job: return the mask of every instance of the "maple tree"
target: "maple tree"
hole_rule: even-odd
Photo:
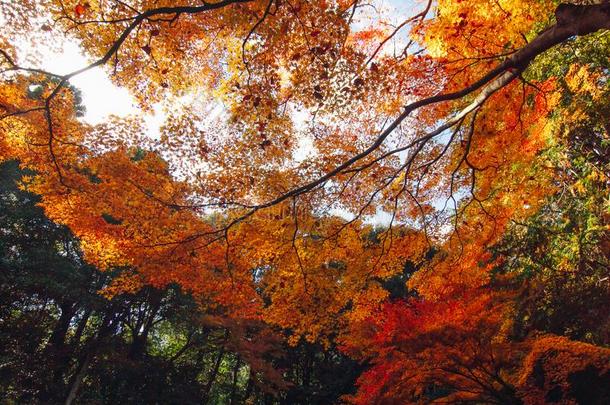
[[[252,347],[251,328],[263,331],[262,343],[277,341],[268,328],[285,331],[290,344],[318,344],[329,351],[339,342],[344,353],[373,365],[359,379],[359,392],[344,399],[358,403],[457,402],[535,403],[549,395],[568,395],[570,374],[594,367],[596,376],[607,376],[605,349],[535,333],[546,332],[607,346],[609,334],[588,322],[556,321],[547,312],[571,307],[575,317],[584,314],[587,293],[599,307],[608,299],[608,161],[608,94],[610,2],[559,4],[550,0],[415,1],[397,24],[388,15],[361,1],[248,0],[192,1],[44,0],[0,3],[5,29],[0,36],[0,161],[16,160],[31,173],[20,180],[23,189],[40,195],[45,214],[77,236],[84,260],[103,271],[122,270],[99,291],[108,299],[178,284],[228,332],[211,373],[215,381],[226,347],[239,354],[233,379],[237,381],[241,361],[260,367],[268,384],[282,387],[279,377],[253,353],[268,349]],[[167,116],[158,137],[149,135],[141,117],[111,118],[95,126],[82,120],[81,95],[69,80],[102,66],[116,85],[129,89],[143,112],[161,108]],[[24,56],[26,49],[42,50],[67,41],[77,42],[91,63],[62,74],[39,68],[43,55]],[[547,345],[562,346],[575,366],[557,375],[558,386],[532,382],[536,361],[546,370],[558,367],[545,353]],[[550,244],[546,247],[519,229],[537,228]],[[566,189],[577,197],[572,206],[560,203]],[[523,317],[540,313],[543,306],[548,323]],[[375,213],[388,217],[383,227],[374,227]],[[566,305],[564,295],[575,297],[573,306]],[[133,342],[147,342],[148,336],[133,337]],[[212,106],[220,106],[220,114],[210,115]]]

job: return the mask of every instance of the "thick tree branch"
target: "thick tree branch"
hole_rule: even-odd
[[[522,73],[537,56],[572,37],[590,34],[603,29],[610,29],[610,3],[583,6],[569,5],[559,6],[556,12],[558,22],[543,32],[537,37],[472,84],[454,92],[441,94],[416,101],[405,106],[401,114],[381,132],[370,146],[325,174],[301,186],[294,188],[272,200],[253,207],[240,216],[233,219],[221,229],[193,235],[181,241],[170,242],[164,244],[178,244],[193,241],[206,236],[225,234],[234,226],[253,215],[258,211],[281,203],[287,200],[312,191],[324,185],[329,180],[342,173],[352,172],[351,167],[376,151],[409,115],[420,108],[439,103],[458,100],[473,93],[478,92],[473,101],[464,108],[454,117],[436,130],[419,138],[405,147],[393,150],[383,156],[414,147],[460,122],[470,113],[480,108],[491,95],[508,84]],[[417,152],[409,159],[415,159]],[[360,169],[371,166],[365,164]],[[375,163],[381,159],[374,159]]]
[[[472,84],[456,92],[442,94],[416,101],[404,107],[403,112],[387,127],[383,130],[368,148],[352,157],[325,174],[310,182],[281,195],[275,199],[260,205],[245,216],[251,216],[257,210],[278,204],[294,196],[309,192],[315,188],[363,159],[379,148],[391,133],[413,112],[423,107],[443,102],[457,100],[480,90],[474,101],[458,115],[462,117],[479,106],[492,94],[506,85],[531,63],[534,58],[555,46],[574,36],[586,35],[604,29],[610,29],[610,3],[582,6],[561,6],[557,8],[558,23],[548,29],[496,67]]]

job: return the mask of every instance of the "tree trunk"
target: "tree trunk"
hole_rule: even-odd
[[[70,388],[64,402],[65,405],[71,405],[76,398],[83,381],[86,376],[87,370],[91,362],[94,358],[98,348],[103,342],[107,336],[111,334],[120,315],[116,313],[116,306],[111,306],[105,313],[101,324],[98,329],[96,336],[92,337],[90,341],[85,346],[85,353],[81,361],[75,374],[73,375],[71,383],[69,385]]]
[[[239,356],[236,358],[236,362],[233,371],[233,379],[231,388],[230,399],[230,405],[234,405],[236,404],[237,396],[237,389],[238,377],[239,371],[241,367],[241,360]]]
[[[87,309],[79,323],[76,330],[74,335],[71,341],[71,344],[75,347],[79,344],[87,324],[92,311],[91,309]]]
[[[223,358],[225,353],[225,349],[224,345],[227,340],[230,332],[226,329],[224,337],[215,362],[211,370],[209,375],[208,380],[205,386],[203,395],[204,403],[208,403],[213,384],[216,379]]]
[[[70,301],[70,303],[60,303],[61,314],[55,325],[44,350],[46,356],[49,361],[47,365],[47,373],[51,378],[51,382],[45,385],[38,394],[38,398],[44,402],[50,402],[60,400],[65,389],[64,375],[68,370],[70,362],[70,351],[66,345],[66,336],[70,327],[70,323],[76,311],[76,305]]]
[[[73,303],[64,303],[60,305],[61,313],[60,317],[57,322],[50,337],[47,345],[47,349],[53,351],[59,350],[65,343],[65,338],[70,326],[70,323],[73,317],[76,312],[76,305]]]
[[[150,305],[148,312],[144,314],[144,318],[142,322],[138,322],[138,327],[137,325],[133,332],[133,338],[130,350],[130,357],[134,359],[139,359],[146,351],[148,336],[155,322],[155,318],[159,311],[160,310],[164,292],[160,292],[154,289],[149,295]],[[141,331],[137,330],[141,328]]]
[[[65,401],[64,405],[71,405],[76,398],[79,389],[86,375],[89,364],[93,358],[95,352],[91,351],[85,356],[85,358],[80,365],[78,371],[74,377],[67,397]]]
[[[219,351],[215,362],[212,369],[211,369],[209,377],[204,389],[204,393],[203,395],[205,404],[209,401],[211,391],[213,384],[216,379],[223,358],[225,353],[224,346]]]

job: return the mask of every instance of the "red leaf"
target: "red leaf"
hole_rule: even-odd
[[[80,18],[84,15],[87,10],[87,8],[85,4],[79,3],[74,7],[74,11],[77,17]]]

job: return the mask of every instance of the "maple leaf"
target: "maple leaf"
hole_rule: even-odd
[[[87,11],[90,7],[88,3],[78,3],[74,8],[74,12],[77,18],[80,18],[84,16]]]

